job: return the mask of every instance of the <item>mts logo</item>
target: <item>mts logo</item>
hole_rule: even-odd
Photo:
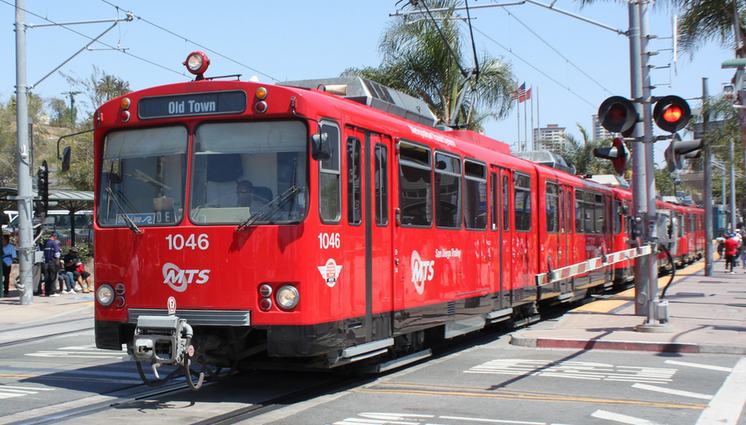
[[[162,268],[162,271],[164,280],[163,282],[177,292],[185,292],[190,283],[203,284],[209,280],[209,276],[210,270],[206,269],[202,270],[196,269],[183,269],[171,263],[165,263]]]
[[[418,294],[423,295],[426,281],[432,281],[434,274],[434,260],[422,260],[418,252],[416,251],[412,251],[411,258],[411,265],[412,281]]]

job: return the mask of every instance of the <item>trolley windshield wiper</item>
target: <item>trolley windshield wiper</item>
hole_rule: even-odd
[[[132,220],[129,216],[128,212],[123,206],[120,201],[118,197],[113,191],[110,186],[107,185],[106,190],[109,195],[114,202],[122,213],[123,220],[124,220],[130,230],[137,234],[143,233],[142,231]]]
[[[274,198],[264,206],[258,210],[256,214],[253,214],[237,226],[236,230],[244,230],[259,220],[268,217],[270,217],[275,213],[286,203],[301,191],[301,190],[298,186],[294,184],[287,189],[286,191]]]

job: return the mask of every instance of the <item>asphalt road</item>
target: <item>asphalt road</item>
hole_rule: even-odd
[[[241,423],[369,425],[544,424],[711,424],[712,413],[721,414],[746,394],[746,361],[737,356],[696,354],[686,355],[635,352],[552,350],[517,347],[508,344],[509,335],[488,334],[475,339],[455,342],[455,352],[384,376],[373,378],[351,388],[333,390],[300,401],[275,406],[269,412],[246,420]],[[338,375],[292,372],[259,372],[239,375],[211,385],[198,392],[185,391],[164,396],[156,395],[109,406],[135,392],[144,391],[134,366],[125,353],[98,350],[93,347],[92,330],[0,348],[0,423],[27,421],[22,418],[43,417],[49,423],[99,424],[149,421],[163,424],[208,421],[225,413],[260,404],[273,397],[340,379]],[[106,405],[106,409],[77,417],[65,417],[63,413],[98,403]],[[746,425],[746,417],[742,416],[732,424]],[[49,414],[63,414],[54,421]]]

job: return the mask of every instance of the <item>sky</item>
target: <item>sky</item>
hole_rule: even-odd
[[[241,74],[244,80],[254,76],[265,82],[332,77],[351,67],[377,66],[381,60],[378,45],[383,31],[399,18],[389,16],[400,8],[396,0],[275,0],[271,1],[113,0],[25,0],[26,24],[48,24],[42,17],[58,23],[124,18],[124,11],[131,11],[136,17],[132,22],[121,22],[99,40],[106,44],[95,43],[32,89],[43,98],[64,97],[63,93],[72,90],[63,74],[81,79],[90,76],[94,66],[129,82],[133,90],[190,79],[181,64],[191,50],[206,50],[212,61],[207,75]],[[471,11],[477,50],[503,59],[511,65],[516,81],[532,88],[535,126],[555,123],[578,136],[577,122],[591,131],[591,117],[605,97],[630,94],[628,39],[613,32],[528,3],[510,7],[476,8]],[[671,20],[676,10],[662,3],[652,9],[649,32],[659,37],[651,41],[651,48],[662,50],[652,58],[651,65],[670,68],[654,69],[651,75],[655,96],[674,94],[690,99],[693,109],[698,106],[702,90],[702,77],[707,77],[710,95],[719,93],[732,76],[732,70],[722,70],[719,64],[735,55],[716,43],[705,44],[693,53],[680,52],[676,65],[672,64]],[[27,80],[33,85],[91,40],[66,28],[94,38],[112,24],[108,22],[82,25],[30,28],[27,33]],[[6,57],[7,72],[0,72],[0,101],[6,102],[14,92],[15,78],[14,0],[0,0],[0,57]],[[581,8],[576,1],[557,0],[553,6],[624,31],[628,25],[626,1],[599,1]],[[485,134],[511,144],[518,138],[518,124],[515,110],[503,120],[486,123]],[[470,0],[470,6],[484,6],[508,1]],[[81,95],[75,101],[84,108],[95,109]],[[662,161],[663,142],[656,145],[656,162]],[[521,105],[521,127],[525,119]],[[471,57],[464,66],[472,66]]]

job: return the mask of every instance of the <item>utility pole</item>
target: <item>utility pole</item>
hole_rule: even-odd
[[[17,193],[19,238],[17,242],[18,246],[19,270],[19,282],[22,289],[21,300],[22,305],[33,304],[33,266],[35,253],[32,226],[33,204],[32,177],[30,167],[33,155],[29,139],[28,104],[28,92],[35,87],[115,27],[119,22],[132,21],[135,17],[129,11],[124,19],[103,20],[67,23],[56,23],[37,25],[26,25],[25,20],[25,0],[15,0],[16,63],[16,90],[17,142],[18,156],[16,160],[18,189]],[[87,24],[92,23],[113,23],[110,26],[67,59],[31,86],[27,85],[26,40],[26,29],[33,28]]]
[[[70,100],[70,111],[71,127],[75,128],[76,120],[76,114],[74,105],[75,101],[75,96],[81,93],[80,91],[67,91],[69,92],[64,92],[61,94],[69,96]]]
[[[633,214],[637,238],[640,242],[639,247],[644,239],[644,233],[642,226],[647,208],[647,199],[645,193],[645,154],[644,145],[638,142],[643,136],[642,123],[638,122],[634,124],[632,137],[636,140],[632,144],[632,157],[633,169],[632,174]],[[631,98],[636,101],[643,98],[641,69],[640,34],[640,16],[636,1],[629,1],[628,5],[629,19],[629,27],[628,34],[630,50],[630,64]],[[635,294],[635,315],[645,315],[645,297],[647,285],[647,268],[648,256],[637,257],[634,268]],[[638,116],[642,116],[642,108],[639,102],[634,102],[636,112]]]
[[[736,207],[735,180],[735,174],[734,139],[729,137],[730,163],[730,199],[731,209],[730,220],[731,230],[733,233],[736,229],[736,213],[737,205]]]
[[[17,197],[18,221],[19,225],[18,240],[19,277],[22,287],[21,304],[25,305],[33,303],[32,270],[35,250],[33,244],[32,220],[33,212],[33,204],[32,181],[30,171],[31,156],[29,143],[28,124],[28,90],[26,78],[26,39],[25,8],[24,0],[16,0],[15,20],[16,44],[16,90],[17,120],[17,147],[18,151],[17,166],[17,180],[18,184]]]
[[[639,10],[640,22],[640,64],[643,94],[642,100],[644,137],[646,197],[647,203],[645,241],[651,248],[651,254],[647,256],[647,271],[642,274],[647,274],[646,319],[644,323],[635,327],[639,332],[670,332],[672,327],[668,323],[667,302],[660,300],[658,296],[657,275],[658,270],[656,257],[658,236],[657,231],[657,216],[655,178],[654,147],[654,141],[651,105],[651,94],[652,86],[650,80],[648,61],[649,57],[656,53],[648,51],[649,31],[649,19],[648,15],[649,7],[649,0],[640,0],[637,5]]]
[[[703,117],[702,128],[702,137],[705,138],[704,145],[704,199],[705,243],[705,276],[713,276],[713,249],[712,245],[713,237],[713,213],[712,208],[713,204],[712,193],[712,150],[707,135],[707,129],[709,118],[708,83],[708,78],[702,77],[702,113]],[[723,178],[725,181],[725,172],[723,172]],[[723,193],[723,200],[726,194]]]

